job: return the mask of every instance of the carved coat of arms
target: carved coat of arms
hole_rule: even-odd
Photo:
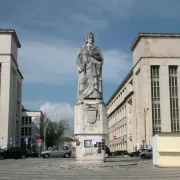
[[[89,107],[87,107],[85,113],[86,111],[86,115],[87,121],[91,124],[93,124],[98,120],[99,114],[98,108],[97,108],[93,106]]]

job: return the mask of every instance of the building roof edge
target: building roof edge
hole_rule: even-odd
[[[130,50],[133,51],[137,45],[139,41],[142,37],[179,37],[180,39],[180,33],[150,33],[140,32],[142,33],[138,33],[138,34],[134,40],[131,46],[130,45]]]
[[[123,86],[129,77],[132,76],[133,72],[133,68],[135,67],[131,68],[131,69],[123,80],[120,84],[112,95],[107,102],[106,105],[110,105],[109,104],[111,101],[116,95]]]
[[[17,43],[18,48],[21,48],[21,45],[15,30],[13,29],[0,29],[0,33],[7,34],[12,34],[16,41],[16,45]]]

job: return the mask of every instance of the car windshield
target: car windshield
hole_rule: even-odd
[[[59,149],[59,148],[60,147],[56,146],[52,148],[52,151],[55,151]]]

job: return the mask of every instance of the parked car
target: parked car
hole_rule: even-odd
[[[31,149],[27,151],[27,156],[30,157],[39,157],[39,153],[37,149]]]
[[[140,157],[143,159],[150,159],[154,156],[153,155],[152,149],[146,149],[146,150],[140,153]]]
[[[71,150],[68,150],[70,149],[66,146],[54,146],[53,148],[49,149],[46,151],[41,152],[41,156],[44,158],[55,157],[63,157],[67,158],[71,156]]]
[[[129,153],[129,156],[134,157],[138,157],[140,153],[146,150],[147,149],[139,149],[139,150]]]
[[[108,146],[105,146],[105,157],[108,158],[111,154],[110,150]]]
[[[18,159],[25,159],[27,156],[27,152],[24,148],[18,147],[13,147],[9,148],[6,148],[1,150],[0,153],[0,160],[7,159],[13,159],[11,158]]]

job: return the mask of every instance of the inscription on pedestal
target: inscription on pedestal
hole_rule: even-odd
[[[95,124],[94,124],[89,124],[89,131],[95,131],[93,130],[99,126]]]
[[[96,131],[94,130],[98,128],[98,125],[96,124],[89,124],[84,126],[85,132],[87,130],[92,132]]]

